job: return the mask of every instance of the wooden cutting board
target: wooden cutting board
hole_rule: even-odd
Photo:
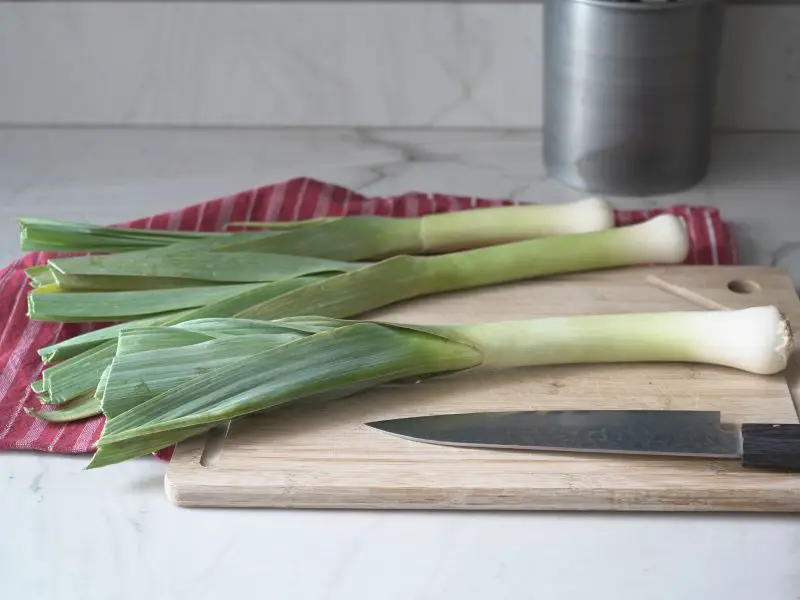
[[[543,367],[451,375],[416,384],[386,387],[334,402],[290,406],[265,415],[240,420],[179,445],[168,468],[165,485],[169,498],[180,506],[407,509],[794,511],[800,510],[800,475],[746,471],[736,461],[513,452],[438,446],[405,440],[365,427],[364,421],[460,411],[540,409],[614,409],[719,410],[727,421],[798,422],[798,413],[789,388],[795,388],[793,368],[777,376],[759,376],[721,367],[681,364],[602,365]],[[365,318],[424,323],[472,322],[578,314],[738,308],[773,303],[800,324],[800,305],[793,284],[782,270],[762,267],[679,267],[610,270],[558,277],[423,298],[361,316]]]

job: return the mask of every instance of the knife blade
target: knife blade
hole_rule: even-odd
[[[652,455],[739,460],[744,467],[800,471],[800,424],[782,423],[722,423],[720,411],[619,410],[566,410],[562,411],[527,411],[459,413],[392,419],[369,422],[365,424],[383,432],[418,442],[455,446],[536,451]]]

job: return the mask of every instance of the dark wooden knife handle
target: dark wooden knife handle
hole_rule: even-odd
[[[742,466],[747,467],[795,471],[800,471],[800,424],[743,424],[742,429]]]

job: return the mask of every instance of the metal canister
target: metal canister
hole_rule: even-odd
[[[544,0],[544,161],[550,176],[567,185],[587,192],[623,195],[648,195],[675,192],[694,186],[705,177],[710,160],[718,68],[724,13],[724,0]]]

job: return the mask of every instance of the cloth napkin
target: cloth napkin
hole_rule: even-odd
[[[103,425],[103,416],[65,424],[52,424],[26,415],[24,407],[39,405],[29,385],[38,379],[43,368],[37,349],[76,335],[104,327],[108,323],[66,324],[31,321],[27,318],[26,294],[29,288],[24,270],[30,266],[44,264],[53,253],[32,252],[17,259],[0,271],[0,313],[3,317],[0,347],[0,449],[32,450],[59,453],[91,453]],[[307,178],[296,178],[188,206],[178,211],[161,213],[116,225],[157,230],[219,231],[233,221],[292,221],[325,216],[369,214],[402,218],[436,213],[516,204],[509,200],[413,192],[387,197],[368,197],[346,188]],[[615,211],[616,225],[634,224],[663,213],[679,214],[687,222],[691,245],[686,264],[738,264],[738,251],[730,228],[714,207],[675,205],[660,209]],[[172,449],[166,449],[156,454],[163,459],[170,459]]]

